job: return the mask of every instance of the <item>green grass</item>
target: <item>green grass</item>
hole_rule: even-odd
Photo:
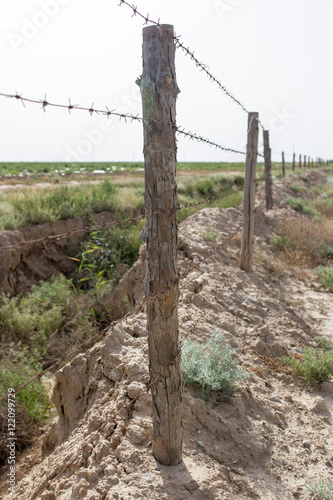
[[[42,364],[31,354],[27,348],[22,346],[11,344],[9,349],[1,361],[0,368],[0,394],[6,394],[9,388],[15,388],[20,386],[31,379],[42,370]],[[35,421],[41,421],[45,418],[45,414],[50,404],[45,387],[38,378],[26,387],[17,392],[16,398],[26,409],[30,418]]]
[[[226,343],[222,332],[214,333],[213,338],[204,343],[199,343],[186,339],[182,348],[182,368],[184,375],[184,381],[193,386],[199,391],[200,395],[205,397],[213,391],[223,392],[227,395],[233,394],[239,390],[240,386],[249,376],[239,365],[238,361],[235,357],[236,350],[232,348]]]
[[[308,490],[312,498],[316,500],[333,500],[333,480],[329,480],[321,479],[319,481],[312,484],[308,487]]]
[[[63,276],[57,277],[53,276],[50,282],[42,282],[38,285],[33,285],[30,292],[21,298],[10,297],[4,294],[0,298],[0,316],[1,340],[6,342],[15,341],[21,341],[28,345],[36,357],[39,358],[44,354],[48,337],[62,326],[66,320],[65,310],[69,299],[73,293],[72,282]]]
[[[78,282],[80,287],[87,282],[89,287],[97,285],[99,287],[107,281],[114,280],[118,280],[123,274],[119,267],[131,267],[137,259],[139,254],[139,249],[142,243],[140,239],[143,224],[137,225],[128,224],[105,230],[99,230],[91,233],[85,241],[81,244],[76,257],[80,262],[79,277]]]
[[[300,198],[287,197],[284,200],[285,203],[291,206],[294,210],[303,212],[305,214],[313,216],[319,216],[319,212],[315,209],[308,205],[308,203],[304,200]]]
[[[281,358],[281,362],[288,366],[295,375],[302,378],[308,382],[313,383],[322,382],[331,378],[333,374],[333,343],[324,339],[316,338],[317,343],[320,344],[318,348],[304,348],[304,354],[301,358],[291,357],[285,357]]]
[[[61,185],[51,189],[29,189],[17,194],[17,193],[2,195],[2,200],[6,201],[6,207],[2,209],[2,202],[0,205],[0,229],[15,229],[26,226],[59,220],[64,220],[72,217],[79,216],[87,217],[97,212],[115,210],[118,204],[117,195],[117,187],[108,180],[98,184],[85,184],[78,186]]]
[[[142,172],[144,168],[144,162],[136,161],[138,162],[78,162],[80,163],[70,162],[4,162],[0,163],[0,176],[15,176],[36,178],[43,177],[59,178],[71,174],[92,174],[95,170],[105,172],[105,175],[114,173],[125,172]],[[243,172],[245,168],[245,162],[178,162],[177,167],[177,171],[186,170],[200,171],[198,170],[222,172],[231,171],[238,171]],[[281,162],[272,162],[272,170],[277,172],[281,171]],[[292,163],[286,163],[286,171],[291,171]],[[258,170],[263,169],[263,163],[258,163]]]
[[[319,277],[319,283],[322,287],[326,288],[331,292],[333,293],[333,266],[318,266],[317,270],[316,268],[316,273]]]
[[[45,189],[35,188],[25,189],[21,192],[11,192],[0,195],[0,230],[12,230],[32,225],[80,216],[90,221],[95,213],[103,211],[114,211],[121,217],[129,211],[142,211],[144,204],[144,188],[143,183],[138,181],[133,184],[114,184],[108,178],[97,184],[86,183],[76,186],[64,184]],[[239,175],[227,177],[219,175],[214,175],[207,178],[199,177],[193,180],[179,180],[179,203],[186,203],[197,202],[203,199],[218,197],[227,192],[237,189],[244,182],[243,177]],[[242,198],[242,193],[234,193],[229,197],[218,201],[210,205],[223,208],[240,205]],[[180,213],[179,220],[182,220],[199,208],[189,208]]]

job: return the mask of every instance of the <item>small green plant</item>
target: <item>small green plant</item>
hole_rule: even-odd
[[[301,358],[289,357],[285,357],[281,358],[281,362],[288,366],[295,375],[305,379],[306,381],[314,383],[318,382],[322,382],[331,378],[333,374],[333,343],[325,339],[321,339],[317,337],[316,341],[320,344],[321,348],[304,348],[304,354]]]
[[[204,343],[199,343],[189,340],[185,340],[182,350],[182,367],[185,382],[193,386],[199,390],[201,396],[207,396],[213,391],[219,391],[229,395],[235,393],[239,388],[241,383],[245,381],[249,375],[239,366],[239,362],[235,357],[236,350],[231,348],[226,342],[222,333],[214,333],[213,338]]]
[[[329,259],[333,259],[333,245],[328,244],[324,244],[322,247],[322,253],[325,258]]]
[[[297,185],[291,185],[290,184],[289,189],[295,193],[301,193],[305,191],[306,189],[305,187]]]
[[[280,231],[279,231],[277,235],[272,236],[268,236],[268,237],[270,244],[276,247],[280,250],[283,250],[285,247],[290,246],[290,241],[288,237]]]
[[[42,370],[42,366],[35,356],[31,354],[27,347],[20,344],[12,344],[7,355],[1,360],[0,369],[0,394],[6,394],[8,389],[17,387],[32,379],[38,373]],[[21,402],[26,408],[30,417],[35,421],[42,420],[45,418],[45,413],[50,404],[45,388],[38,378],[17,393],[17,400]]]
[[[312,498],[316,499],[317,500],[333,500],[333,481],[327,481],[324,479],[320,479],[319,481],[312,484],[308,487],[308,490]]]
[[[137,259],[139,254],[139,249],[142,243],[140,239],[141,226],[123,225],[120,227],[116,227],[111,230],[98,230],[90,234],[88,238],[82,245],[76,260],[80,260],[79,277],[79,286],[86,282],[89,287],[95,287],[99,288],[110,280],[121,278],[122,272],[119,268],[120,264],[122,268],[132,266]]]
[[[315,216],[319,216],[319,212],[315,209],[309,206],[306,202],[306,201],[300,198],[287,197],[284,200],[285,203],[291,206],[294,210],[303,212],[305,214]]]
[[[300,179],[305,182],[309,182],[309,178],[305,176],[300,176]]]
[[[333,266],[327,266],[329,267],[323,266],[318,266],[318,267],[315,272],[319,277],[319,283],[322,287],[326,288],[331,292],[333,293]]]
[[[216,241],[219,235],[218,234],[215,230],[212,230],[208,232],[201,232],[201,236],[205,239],[209,241]]]
[[[316,337],[315,336],[314,341],[318,343],[322,349],[326,351],[331,350],[333,350],[333,342],[323,337]]]

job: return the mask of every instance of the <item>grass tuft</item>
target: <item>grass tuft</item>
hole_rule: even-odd
[[[202,344],[189,340],[185,340],[182,350],[182,367],[185,382],[193,386],[199,390],[201,396],[207,396],[213,391],[218,391],[230,395],[239,390],[240,384],[244,382],[249,376],[239,365],[238,361],[235,357],[236,350],[231,348],[226,342],[222,333],[214,333],[213,338]]]
[[[324,479],[320,479],[319,481],[312,484],[308,487],[308,490],[312,498],[316,500],[333,500],[333,480],[327,481]]]
[[[333,293],[333,266],[325,267],[327,266],[320,266],[316,269],[316,273],[319,277],[319,283],[322,287],[326,288],[331,292]]]
[[[303,356],[301,358],[289,357],[285,357],[281,358],[281,362],[289,367],[295,375],[302,378],[311,383],[317,383],[322,382],[331,378],[333,374],[333,343],[325,339],[316,338],[316,340],[320,346],[319,348],[305,348]]]

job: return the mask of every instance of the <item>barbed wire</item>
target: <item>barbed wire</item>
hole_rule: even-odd
[[[84,227],[53,235],[43,237],[32,240],[28,240],[11,245],[0,247],[0,253],[6,251],[13,250],[34,244],[60,240],[64,238],[68,238],[76,234],[92,232],[99,229],[108,228],[113,226],[131,223],[137,223],[145,219],[150,218],[161,213],[165,213],[168,209],[161,209],[151,213],[125,219]],[[244,190],[246,186],[245,183],[241,188],[234,189],[215,197],[195,202],[181,204],[180,203],[176,209],[169,209],[179,211],[186,208],[194,208],[203,205],[207,205],[231,195]]]
[[[53,482],[59,479],[62,475],[81,455],[84,449],[97,437],[101,430],[103,430],[107,424],[111,422],[121,413],[132,406],[134,402],[138,400],[142,395],[148,392],[150,388],[154,385],[161,376],[161,372],[155,380],[149,383],[144,390],[140,393],[127,404],[125,405],[113,415],[105,421],[100,426],[88,440],[84,442],[84,443],[74,457],[53,477],[49,480],[41,492],[33,494],[33,498],[40,498],[43,494],[50,486]]]
[[[37,374],[28,381],[15,388],[15,391],[18,392],[30,384],[55,368],[90,344],[95,340],[103,335],[108,331],[121,323],[137,312],[141,310],[149,303],[162,294],[166,293],[173,285],[171,285],[162,291],[151,297],[143,301],[121,318],[110,323],[111,324],[80,344],[75,349],[70,351],[50,366]],[[202,205],[207,205],[231,195],[244,190],[246,186],[245,183],[243,186],[237,189],[231,190],[219,196],[198,202],[188,203],[171,210],[181,210],[184,208],[193,208]],[[116,223],[127,222],[131,220],[143,219],[147,216],[144,215],[140,217],[123,221],[116,221],[112,223],[108,223],[81,229],[90,230],[94,230],[98,227],[106,227]],[[241,224],[238,228],[221,242],[218,246],[223,246],[236,235],[239,230],[244,224]],[[198,265],[194,262],[191,267],[181,275],[179,275],[177,282],[179,283]],[[49,236],[36,240],[25,242],[27,244],[32,244],[36,242],[45,241],[49,240]],[[165,210],[159,210],[147,215],[150,217],[160,213],[165,212]],[[66,235],[74,233],[75,235],[76,230],[59,235],[54,235],[54,237],[64,237],[64,234]],[[10,249],[22,246],[22,244],[12,245]],[[4,396],[0,397],[0,402],[6,398],[5,394]],[[261,179],[256,179],[248,184],[255,182]],[[7,248],[9,247],[2,247],[2,250]],[[187,284],[185,283],[182,288]]]
[[[73,350],[66,354],[51,366],[40,372],[28,381],[15,388],[15,393],[20,391],[29,385],[36,380],[41,378],[45,373],[49,372],[53,369],[58,366],[63,362],[70,358],[99,337],[112,330],[116,326],[123,322],[126,322],[128,318],[143,309],[146,305],[154,300],[161,295],[168,292],[172,288],[172,284],[165,288],[165,290],[159,292],[153,296],[146,299],[141,302],[121,318],[112,322],[106,327],[98,332],[87,340],[83,342]],[[0,397],[0,402],[7,398],[7,395],[3,395],[5,396]]]
[[[161,26],[160,21],[160,19],[158,19],[158,22],[149,18],[149,12],[146,16],[140,13],[135,5],[131,4],[124,0],[120,0],[119,7],[120,7],[123,5],[125,5],[132,9],[133,13],[132,17],[138,16],[144,20],[144,25],[153,24],[159,27]]]
[[[94,108],[94,103],[90,108],[77,105],[72,105],[69,98],[69,104],[52,103],[52,102],[46,100],[46,94],[44,99],[38,99],[26,98],[19,94],[10,94],[1,92],[0,96],[12,99],[16,99],[21,101],[24,106],[24,102],[42,105],[42,108],[45,112],[47,106],[63,109],[67,109],[70,113],[71,110],[76,110],[88,112],[91,116],[94,114],[106,116],[109,118],[111,116],[119,117],[119,120],[129,121],[132,122],[134,121],[142,123],[149,123],[149,120],[145,120],[143,117],[129,113],[121,113],[114,109],[111,110],[105,105],[106,110]],[[188,139],[207,144],[223,151],[237,154],[246,155],[246,152],[224,146],[217,143],[196,133],[192,133],[191,131],[187,131],[180,126],[172,125],[175,132],[188,138]],[[169,124],[169,122],[154,121],[155,123],[164,124]],[[260,153],[258,153],[259,156],[264,156]]]
[[[195,133],[185,131],[185,130],[178,127],[177,126],[176,130],[178,133],[192,140],[195,140],[199,142],[202,142],[221,150],[238,154],[245,155],[246,155],[246,152],[227,147],[217,144],[217,143]]]
[[[85,111],[92,115],[94,114],[107,116],[108,117],[113,116],[117,116],[120,120],[124,119],[125,121],[129,120],[142,122],[142,118],[138,115],[134,115],[129,113],[121,113],[115,110],[116,109],[109,110],[107,106],[104,107],[107,109],[98,109],[94,108],[94,102],[90,107],[86,107],[78,105],[71,105],[71,98],[68,105],[64,104],[54,103],[47,100],[45,95],[44,99],[35,99],[22,97],[22,95],[18,93],[14,94],[10,94],[1,92],[0,96],[21,101],[24,107],[26,103],[40,104],[45,113],[47,107],[52,107],[56,108],[67,109],[69,113],[73,110]]]
[[[190,49],[183,44],[180,40],[180,36],[174,36],[175,43],[177,48],[179,48],[194,61],[197,67],[206,74],[211,81],[215,83],[219,87],[221,91],[237,104],[244,112],[249,113],[246,107],[236,98],[233,95],[209,70],[208,66],[199,61],[199,60]],[[119,6],[122,6],[124,4],[130,8],[133,12],[132,17],[138,16],[144,20],[144,25],[153,24],[159,27],[161,26],[160,20],[159,18],[158,22],[149,18],[149,14],[146,16],[139,12],[137,6],[131,4],[124,0],[120,0]],[[258,117],[255,117],[262,129],[264,128]]]

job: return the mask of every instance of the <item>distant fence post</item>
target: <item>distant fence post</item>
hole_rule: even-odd
[[[302,158],[300,153],[299,158],[299,169],[303,168],[302,167]]]
[[[264,151],[265,175],[265,192],[266,206],[266,210],[269,210],[273,208],[272,185],[272,181],[271,170],[272,166],[271,161],[271,151],[269,141],[269,133],[268,129],[263,131]]]
[[[282,152],[282,177],[285,177],[285,154],[286,153]]]
[[[306,170],[307,166],[307,157],[308,156],[304,155],[304,167]]]
[[[240,268],[248,272],[252,272],[253,237],[254,239],[254,215],[255,195],[256,185],[255,181],[256,177],[258,142],[258,132],[259,128],[258,121],[259,115],[255,112],[249,112],[248,117],[247,147],[246,154],[245,183],[243,205],[243,226],[241,246]]]
[[[143,29],[143,73],[137,82],[140,87],[143,105],[144,145],[145,169],[145,214],[157,211],[163,211],[147,218],[142,238],[147,242],[146,298],[155,297],[147,305],[147,320],[149,355],[150,382],[157,380],[151,387],[153,408],[153,455],[163,465],[176,465],[182,461],[182,385],[178,327],[178,300],[179,296],[177,262],[177,215],[176,150],[175,125],[176,121],[176,99],[179,92],[175,75],[175,52],[174,29],[172,25],[148,26]]]
[[[294,173],[295,169],[296,155],[297,154],[293,153],[293,159],[292,170]]]

